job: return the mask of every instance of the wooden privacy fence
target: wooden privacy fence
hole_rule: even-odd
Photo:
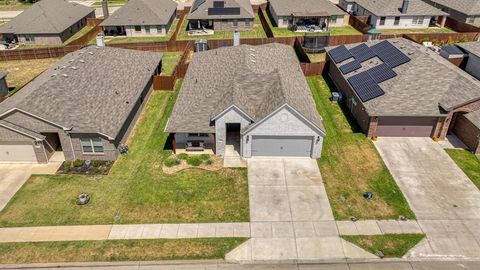
[[[96,37],[98,33],[102,32],[102,28],[99,24],[104,20],[102,19],[87,18],[87,25],[90,26],[95,26],[91,29],[81,37],[69,43],[68,46],[77,45],[88,45],[90,41]]]
[[[186,73],[188,69],[188,65],[187,61],[193,48],[193,44],[189,46],[186,46],[182,56],[180,59],[178,64],[173,71],[172,75],[162,75],[154,76],[153,81],[153,86],[154,90],[173,90],[176,82],[180,78],[184,78]]]
[[[82,49],[86,45],[71,45],[73,46],[58,47],[46,48],[30,49],[12,50],[8,50],[0,51],[0,61],[25,60],[34,59],[55,58],[62,57],[69,53]]]
[[[307,76],[313,76],[322,75],[325,70],[326,66],[326,62],[324,60],[323,62],[309,63],[300,63],[300,65],[304,75]]]

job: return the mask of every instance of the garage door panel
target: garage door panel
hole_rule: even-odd
[[[37,162],[36,155],[34,151],[33,145],[29,144],[4,144],[0,146],[0,162]]]
[[[376,133],[377,136],[390,137],[428,137],[432,136],[435,127],[437,122],[437,118],[403,118],[387,117],[379,118]]]
[[[252,156],[288,156],[309,157],[311,156],[313,137],[301,136],[252,136]]]

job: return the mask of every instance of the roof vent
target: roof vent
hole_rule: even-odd
[[[68,74],[64,74],[66,73],[62,74],[63,77],[67,78],[68,76]]]
[[[54,73],[50,76],[53,77],[57,76],[57,73]]]
[[[119,95],[119,92],[117,91],[114,92],[116,93],[114,94]]]
[[[88,51],[88,54],[93,55],[94,53],[90,51],[89,53]]]
[[[80,59],[79,61],[80,63],[84,63],[86,62],[82,59]]]
[[[251,59],[251,62],[255,63],[257,62],[253,59]]]
[[[70,68],[73,70],[77,70],[77,67],[73,66]]]
[[[249,54],[251,55],[249,56],[256,57],[256,55],[252,53],[253,54]]]
[[[250,51],[255,52],[255,49],[254,48],[250,48]]]

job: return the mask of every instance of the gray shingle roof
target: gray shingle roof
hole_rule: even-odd
[[[439,4],[467,15],[480,15],[480,1],[476,0],[429,0],[431,1]]]
[[[208,8],[212,8],[214,0],[195,0],[195,1],[190,10],[188,17],[189,20],[194,19],[194,20],[203,19],[242,19],[249,18],[254,19],[254,12],[251,5],[250,0],[225,0],[225,7],[240,7],[240,14],[236,15],[208,15]],[[194,6],[198,6],[198,8],[193,8]]]
[[[275,44],[256,46],[243,45],[235,47],[223,48],[194,54],[166,129],[169,132],[197,132],[212,133],[216,130],[211,124],[211,119],[232,105],[237,106],[257,122],[284,104],[288,104],[300,113],[320,129],[324,130],[321,118],[318,114],[311,92],[299,65],[297,58],[293,49],[287,45]]]
[[[65,0],[41,0],[14,18],[8,23],[0,27],[0,33],[27,34],[59,34],[86,16],[95,11],[95,9],[75,3],[71,3]]]
[[[112,138],[116,137],[130,112],[154,73],[162,57],[162,53],[146,52],[106,47],[97,48],[90,46],[65,56],[57,63],[28,84],[17,93],[0,104],[0,115],[14,108],[30,113],[66,128],[72,128],[72,132],[79,133],[91,132],[104,134]]]
[[[275,12],[278,16],[289,16],[293,13],[315,14],[324,13],[331,15],[345,15],[346,13],[341,9],[329,1],[327,0],[270,0],[270,4],[274,8]]]
[[[432,6],[426,3],[421,0],[410,0],[406,15],[400,12],[402,6],[403,0],[355,0],[356,4],[360,5],[374,14],[378,16],[435,16],[448,15],[448,14],[439,9]]]
[[[467,42],[465,43],[461,43],[455,44],[459,47],[467,51],[472,54],[476,55],[476,56],[480,57],[480,42]]]
[[[479,110],[465,114],[465,117],[474,125],[478,128],[480,129],[480,110]]]
[[[378,85],[385,91],[385,95],[363,103],[370,116],[445,116],[445,110],[471,101],[480,98],[480,82],[465,72],[450,63],[442,57],[421,45],[405,39],[390,39],[389,42],[399,49],[409,57],[411,61],[392,69],[399,75]],[[382,61],[376,57],[362,63],[362,68],[344,76],[347,78],[382,63]],[[370,46],[379,41],[365,43]],[[347,45],[348,49],[359,44]],[[340,66],[350,60],[338,64]],[[333,48],[327,48],[328,52]]]
[[[139,25],[167,25],[172,15],[176,12],[177,4],[171,0],[129,0],[126,4],[116,11],[103,22],[100,24],[103,26],[116,26]]]

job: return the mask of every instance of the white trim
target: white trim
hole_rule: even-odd
[[[97,139],[97,138],[91,137],[88,137],[84,138],[79,138],[80,142],[81,150],[82,150],[82,154],[87,155],[104,155],[105,153],[102,139],[98,137],[98,139],[100,139],[101,144],[102,142],[102,152],[96,152],[94,149],[93,139]],[[89,139],[90,141],[90,145],[92,148],[92,152],[85,152],[83,148],[82,141],[82,139]]]
[[[212,118],[211,121],[215,121],[219,118],[224,114],[233,108],[237,109],[239,112],[243,114],[243,116],[247,116],[244,118],[248,118],[250,121],[254,121],[255,120],[246,113],[235,105],[232,105],[228,107],[223,111],[217,115]]]
[[[46,160],[46,163],[50,162],[49,161],[49,160],[48,156],[46,152],[45,146],[43,143],[42,145],[44,152]],[[38,159],[37,157],[37,161],[38,163]]]

